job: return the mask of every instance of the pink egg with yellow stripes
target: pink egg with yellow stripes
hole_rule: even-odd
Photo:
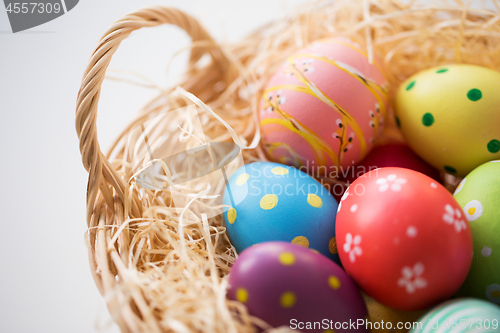
[[[338,37],[317,41],[289,57],[270,79],[263,93],[260,105],[259,116],[263,144],[268,155],[271,160],[301,168],[315,175],[330,175],[341,167],[351,166],[361,160],[370,150],[382,131],[388,106],[388,83],[384,73],[381,60],[374,56],[370,62],[366,47],[345,38]]]

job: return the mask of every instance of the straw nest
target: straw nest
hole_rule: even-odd
[[[408,5],[395,0],[310,1],[281,20],[262,27],[237,44],[222,47],[216,43],[194,18],[174,8],[152,7],[133,12],[115,23],[104,35],[90,59],[78,96],[76,115],[76,125],[84,167],[89,173],[87,196],[87,229],[86,238],[92,274],[114,320],[124,332],[254,332],[254,324],[266,328],[266,324],[250,316],[242,304],[226,300],[227,276],[236,255],[227,238],[221,216],[209,219],[202,213],[213,207],[197,208],[184,207],[184,214],[180,216],[173,207],[170,191],[140,188],[133,175],[150,162],[143,141],[131,134],[143,124],[166,111],[192,104],[196,96],[209,107],[198,108],[206,140],[221,141],[241,140],[241,144],[257,148],[242,150],[245,162],[267,159],[257,143],[260,138],[256,117],[259,99],[266,81],[288,55],[316,40],[330,36],[348,36],[365,44],[368,54],[377,54],[385,63],[392,91],[409,76],[427,67],[450,63],[472,63],[500,70],[500,26],[499,3],[495,0],[490,2],[491,9],[471,8],[460,1],[434,2],[429,6],[415,1]],[[162,92],[139,112],[136,117],[117,139],[107,154],[101,153],[96,128],[97,105],[107,66],[122,40],[137,29],[165,24],[173,24],[185,30],[192,39],[188,69],[180,85],[194,97],[173,88]],[[173,149],[179,134],[167,126],[172,122],[181,122],[189,128],[189,119],[177,119],[183,115],[177,113],[148,125],[152,132],[148,143],[166,142],[166,150]],[[393,126],[388,126],[382,141],[401,140],[401,136]],[[200,199],[186,188],[192,203]],[[223,183],[210,185],[222,191]],[[225,123],[213,116],[212,109]]]

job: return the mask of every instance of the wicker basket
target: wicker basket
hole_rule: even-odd
[[[266,325],[249,316],[243,305],[225,299],[226,276],[236,255],[225,235],[221,218],[201,219],[180,225],[180,221],[170,209],[173,204],[167,192],[140,189],[134,182],[134,162],[128,154],[127,134],[165,109],[175,109],[188,105],[190,101],[171,90],[163,93],[144,108],[118,138],[107,155],[101,152],[97,134],[96,121],[99,98],[106,70],[121,42],[137,29],[165,24],[175,25],[186,31],[193,40],[186,78],[180,85],[211,107],[225,120],[243,142],[250,142],[258,130],[254,118],[262,89],[267,79],[288,54],[307,43],[332,34],[344,34],[366,42],[369,53],[374,50],[381,55],[388,67],[388,76],[393,87],[415,72],[430,66],[452,62],[473,63],[500,70],[500,48],[492,46],[492,40],[499,46],[500,24],[498,12],[461,7],[429,6],[425,9],[404,5],[395,0],[354,0],[333,4],[327,0],[305,6],[302,12],[282,20],[276,25],[264,28],[247,37],[242,43],[224,48],[217,44],[194,18],[174,8],[153,7],[134,12],[115,22],[104,35],[93,53],[86,69],[77,100],[76,126],[84,168],[89,172],[87,195],[87,215],[88,231],[86,238],[91,269],[97,287],[106,300],[112,318],[124,332],[252,332],[255,324],[267,329]],[[212,118],[207,135],[228,141],[227,126]],[[261,148],[244,151],[245,162],[266,158]],[[402,140],[394,125],[384,135],[384,141]],[[198,61],[205,55],[210,56],[208,64],[199,66]]]

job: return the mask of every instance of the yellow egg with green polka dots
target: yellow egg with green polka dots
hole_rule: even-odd
[[[411,77],[400,86],[397,92],[395,101],[396,115],[396,121],[411,148],[421,157],[436,168],[451,174],[462,177],[483,163],[500,158],[500,73],[491,69],[473,65],[456,64],[441,66],[425,70]]]
[[[238,253],[256,244],[268,241],[285,241],[315,250],[340,263],[336,246],[335,231],[335,221],[338,204],[329,191],[313,178],[302,171],[292,167],[276,163],[266,162],[258,162],[245,165],[239,169],[230,177],[224,193],[223,201],[225,205],[224,219],[229,237]]]
[[[454,197],[463,209],[470,226],[473,238],[474,252],[472,263],[468,276],[458,292],[458,296],[481,298],[500,305],[500,187],[500,160],[495,160],[484,164],[476,168],[463,179],[455,191]]]

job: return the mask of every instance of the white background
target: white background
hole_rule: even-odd
[[[86,228],[85,213],[85,199],[87,174],[81,163],[74,121],[76,97],[87,61],[102,34],[113,22],[134,9],[155,4],[178,7],[197,17],[219,42],[227,43],[238,40],[257,27],[284,15],[284,11],[305,0],[206,0],[164,1],[96,0],[82,0],[75,8],[56,20],[20,33],[12,34],[4,7],[0,4],[0,153],[2,182],[0,188],[1,225],[0,234],[0,332],[54,332],[119,332],[112,322],[90,274],[84,238]],[[134,71],[145,75],[163,87],[176,83],[181,73],[187,58],[187,52],[176,58],[167,74],[167,63],[174,53],[189,44],[188,36],[177,27],[164,27],[139,30],[123,43],[110,65],[110,69]],[[99,111],[98,126],[101,145],[104,151],[136,111],[157,93],[119,82],[107,81],[104,85]]]

